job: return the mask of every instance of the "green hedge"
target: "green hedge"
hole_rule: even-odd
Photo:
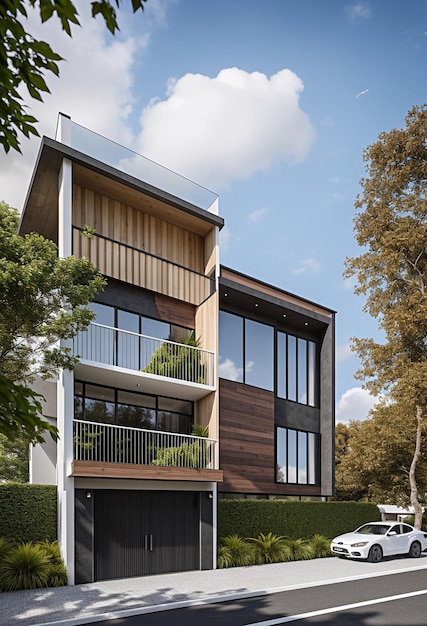
[[[18,543],[47,541],[52,542],[57,539],[57,496],[56,485],[41,485],[10,483],[0,484],[0,536]]]
[[[340,501],[326,502],[271,500],[220,499],[218,503],[218,537],[224,537],[230,535],[237,535],[241,537],[255,537],[261,533],[271,533],[281,536],[286,536],[293,539],[304,538],[309,538],[316,534],[320,534],[330,538],[342,533],[352,530],[366,522],[380,520],[381,516],[377,506],[373,503],[345,502]]]

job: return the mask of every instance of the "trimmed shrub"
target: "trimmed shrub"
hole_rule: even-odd
[[[256,537],[261,533],[266,534],[270,532],[276,535],[288,537],[292,539],[309,538],[318,533],[329,538],[350,531],[366,522],[380,520],[381,516],[377,506],[373,503],[345,502],[338,501],[328,502],[270,500],[220,499],[218,503],[218,536],[236,535],[250,537]]]
[[[18,543],[38,542],[45,541],[54,542],[57,538],[57,495],[56,486],[50,485],[41,485],[10,483],[0,484],[0,508],[1,512],[0,521],[0,536]]]

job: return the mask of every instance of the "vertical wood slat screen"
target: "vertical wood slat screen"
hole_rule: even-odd
[[[214,280],[208,277],[137,249],[95,234],[90,237],[82,235],[82,228],[73,227],[73,253],[77,258],[86,257],[106,276],[120,280],[198,306],[211,295],[214,288]]]

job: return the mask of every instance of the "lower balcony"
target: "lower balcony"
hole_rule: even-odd
[[[222,473],[218,468],[218,441],[211,438],[142,429],[78,420],[74,420],[74,452],[71,476],[88,477],[121,478],[201,481],[222,482]]]

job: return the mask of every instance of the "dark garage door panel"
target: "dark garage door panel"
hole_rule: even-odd
[[[199,494],[191,492],[158,492],[97,490],[94,495],[95,580],[102,580],[176,571],[196,570],[200,568],[199,531]]]

